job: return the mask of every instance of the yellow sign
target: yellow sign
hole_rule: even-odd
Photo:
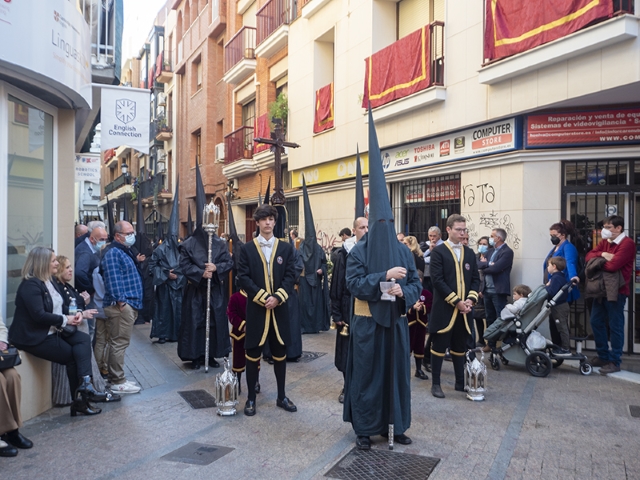
[[[308,186],[332,182],[351,178],[355,178],[356,174],[356,155],[318,165],[292,171],[292,187],[297,188],[302,187],[303,175]],[[368,153],[360,153],[361,163],[361,170],[363,176],[368,174]]]

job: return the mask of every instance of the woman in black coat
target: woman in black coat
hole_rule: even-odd
[[[83,316],[81,312],[69,316],[62,297],[52,282],[52,278],[57,272],[59,264],[53,251],[45,247],[35,247],[29,254],[22,270],[23,279],[16,294],[14,318],[9,330],[10,341],[18,348],[40,358],[65,365],[74,402],[71,406],[71,416],[75,416],[79,413],[90,415],[98,414],[102,411],[89,403],[89,396],[95,392],[91,383],[91,343],[89,335],[77,330],[77,326],[81,323]]]

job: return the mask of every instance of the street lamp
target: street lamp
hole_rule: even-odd
[[[127,175],[128,171],[128,168],[127,164],[123,162],[121,166],[121,171],[123,175]]]
[[[161,173],[164,172],[165,168],[165,161],[166,155],[162,155],[161,157],[160,155],[157,161],[157,173]]]
[[[87,191],[89,195],[91,199],[92,197],[93,189],[91,185],[90,184],[87,190]]]

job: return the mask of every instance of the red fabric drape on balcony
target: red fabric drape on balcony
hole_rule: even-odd
[[[254,137],[270,138],[270,124],[267,112],[257,118],[255,121],[254,132]],[[270,145],[261,143],[256,143],[254,149],[254,154],[264,151],[270,148]]]
[[[163,61],[163,52],[161,52],[157,57],[156,61],[156,65],[155,72],[156,70],[155,76],[157,77],[162,73]]]
[[[314,133],[319,133],[325,131],[334,127],[333,83],[332,83],[316,91],[315,115],[314,120],[314,125],[313,129]]]
[[[148,88],[152,88],[153,86],[155,76],[154,75],[155,71],[155,67],[151,67],[149,70],[148,81]]]
[[[485,59],[498,59],[520,53],[570,34],[581,29],[595,20],[611,17],[613,13],[613,0],[539,0],[533,1],[511,0],[485,0],[486,18],[485,24],[484,53]]]
[[[429,32],[427,25],[418,30],[406,36],[366,59],[364,94],[362,108],[368,108],[369,100],[374,108],[425,89],[429,87],[431,82],[430,73]]]

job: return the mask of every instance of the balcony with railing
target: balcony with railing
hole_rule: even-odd
[[[107,2],[99,2],[95,0],[80,0],[77,5],[91,29],[91,61],[93,82],[113,84],[114,79],[120,80],[121,49],[123,26],[123,13],[122,2],[115,1]]]
[[[162,142],[171,140],[173,136],[173,131],[170,123],[164,115],[160,115],[155,118],[153,122],[155,127],[155,140],[162,141]]]
[[[234,178],[249,174],[254,172],[255,168],[253,160],[253,149],[254,127],[242,126],[224,137],[225,151],[225,157],[223,170],[223,174],[228,178]]]
[[[376,121],[389,119],[429,105],[444,101],[446,97],[446,89],[444,85],[444,22],[436,21],[402,38],[367,58],[364,86],[363,108],[367,108],[370,101],[373,108],[373,116]],[[369,120],[365,115],[365,122]]]
[[[154,200],[163,199],[171,199],[172,195],[167,188],[167,179],[165,173],[160,173],[149,179],[141,182],[138,186],[138,192],[137,194],[143,202],[148,203]]]
[[[233,84],[237,84],[255,72],[256,66],[255,52],[256,42],[256,28],[252,27],[244,26],[225,44],[225,73],[223,78],[226,83]]]
[[[562,17],[554,20],[563,24],[563,28],[545,29],[536,24],[536,18],[522,16],[528,10],[502,11],[489,9],[490,15],[485,15],[485,32],[484,55],[485,62],[479,73],[479,83],[490,85],[524,75],[561,62],[579,57],[639,37],[638,19],[634,14],[634,0],[609,0],[592,3],[590,8],[580,8],[580,2],[575,2],[574,11],[560,10],[555,14]],[[517,36],[512,31],[516,28],[522,30],[523,23],[530,30]],[[600,54],[596,62],[594,54],[594,68],[600,68]]]
[[[158,82],[166,84],[171,82],[173,75],[171,59],[171,51],[165,50],[159,54],[156,60],[156,78]]]
[[[291,0],[269,0],[256,14],[257,28],[256,37],[256,55],[260,57],[269,58],[289,43],[288,42],[289,24],[291,20]]]
[[[121,175],[111,182],[104,187],[104,195],[111,195],[115,198],[120,197],[123,193],[132,193],[131,181],[131,177],[128,173]]]

